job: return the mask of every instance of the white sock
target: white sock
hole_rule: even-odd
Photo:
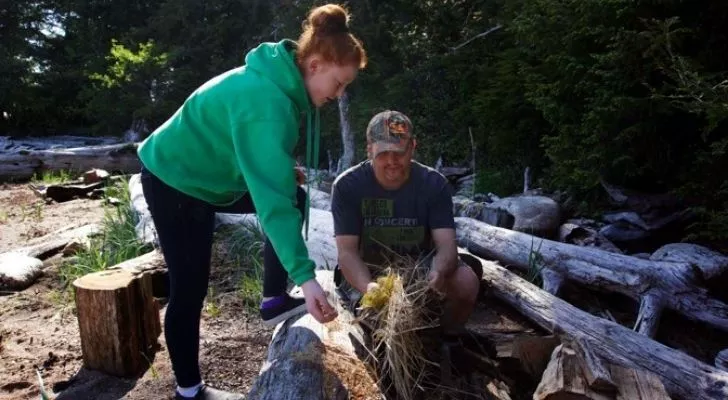
[[[179,386],[178,385],[176,390],[181,396],[186,397],[193,398],[198,392],[202,386],[204,382],[201,382],[196,385],[191,387],[187,387],[185,388]]]

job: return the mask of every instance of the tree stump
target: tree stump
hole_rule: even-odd
[[[148,368],[157,346],[157,339],[161,331],[159,310],[153,297],[151,276],[147,274],[135,274],[131,271],[123,269],[115,269],[88,274],[74,281],[75,295],[83,357],[85,367],[120,377],[137,377]]]

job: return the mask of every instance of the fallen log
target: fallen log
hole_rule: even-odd
[[[105,145],[59,149],[29,150],[22,150],[9,154],[0,152],[0,182],[7,181],[20,181],[32,178],[35,174],[45,171],[71,171],[80,173],[95,168],[101,168],[110,172],[116,172],[125,174],[139,172],[141,164],[136,153],[138,143],[127,143],[123,144]]]
[[[80,227],[65,228],[39,238],[34,240],[27,246],[9,251],[10,252],[24,255],[42,260],[50,257],[61,251],[66,246],[75,240],[83,242],[87,241],[89,237],[99,234],[102,228],[96,224],[88,224]]]
[[[317,271],[317,279],[328,293],[331,304],[336,305],[339,315],[337,319],[327,324],[318,323],[309,313],[294,316],[278,325],[275,330],[269,347],[268,356],[258,376],[246,398],[255,400],[302,399],[381,399],[381,394],[366,364],[357,357],[357,343],[364,343],[363,333],[354,320],[354,316],[341,307],[333,286],[333,273],[329,271]]]
[[[505,264],[526,270],[531,268],[534,261],[538,262],[545,289],[557,295],[565,279],[575,281],[589,288],[620,293],[640,302],[640,308],[635,328],[638,332],[651,336],[655,334],[661,313],[664,307],[674,310],[692,320],[700,321],[728,332],[728,305],[709,296],[705,288],[698,286],[698,283],[722,273],[728,269],[728,265],[701,264],[695,265],[688,262],[646,260],[634,257],[537,238],[527,234],[494,227],[469,218],[456,218],[458,244],[482,257],[497,260]]]
[[[645,336],[613,322],[596,317],[575,307],[528,282],[492,261],[481,259],[483,266],[483,280],[495,297],[518,310],[524,316],[542,328],[550,332],[580,340],[592,349],[594,353],[611,363],[635,369],[641,369],[654,372],[658,376],[670,395],[676,399],[728,399],[728,374],[681,352],[661,344]]]

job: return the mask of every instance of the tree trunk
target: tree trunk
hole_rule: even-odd
[[[137,143],[127,143],[123,144],[94,146],[76,148],[37,150],[22,150],[12,153],[0,153],[0,181],[18,181],[30,179],[34,174],[46,171],[58,171],[62,170],[76,172],[81,172],[96,168],[104,169],[111,172],[128,173],[138,172],[141,165],[136,153]]]
[[[343,149],[343,153],[339,161],[336,175],[340,174],[347,169],[351,167],[354,159],[355,149],[354,135],[350,128],[349,119],[349,96],[345,91],[344,94],[338,99],[339,113],[341,129],[341,137]]]
[[[693,358],[680,351],[667,347],[643,335],[610,321],[599,318],[581,310],[533,285],[511,272],[491,261],[481,259],[483,266],[483,279],[490,288],[493,295],[517,310],[527,318],[549,332],[558,332],[560,336],[581,341],[592,349],[595,354],[611,363],[635,369],[643,369],[657,374],[670,395],[677,399],[695,400],[702,399],[728,399],[728,374]]]
[[[85,275],[73,282],[84,364],[87,368],[101,371],[111,375],[128,378],[138,377],[147,369],[153,356],[161,329],[158,306],[153,297],[151,277],[146,274],[136,275],[126,269],[108,270]]]
[[[457,217],[456,222],[458,243],[479,256],[500,261],[505,264],[528,270],[536,265],[545,281],[549,282],[549,292],[556,293],[564,279],[575,281],[589,288],[620,293],[640,302],[639,316],[635,328],[644,334],[652,335],[656,332],[660,314],[664,307],[674,310],[692,320],[699,321],[728,332],[728,305],[708,296],[707,290],[696,285],[706,276],[711,276],[726,270],[728,265],[722,265],[722,271],[716,271],[715,266],[694,265],[684,262],[651,261],[624,255],[537,238],[527,234],[494,227],[472,219]]]
[[[336,320],[326,324],[319,323],[309,313],[295,316],[278,325],[269,346],[268,357],[250,391],[247,398],[259,400],[298,399],[324,400],[333,399],[381,399],[381,394],[365,363],[357,357],[357,344],[364,343],[363,333],[354,321],[354,316],[341,307],[333,286],[333,273],[329,271],[317,271],[317,279],[329,296],[329,301],[336,306],[339,315]]]

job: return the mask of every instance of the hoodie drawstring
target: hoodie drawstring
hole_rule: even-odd
[[[306,183],[307,187],[306,194],[305,216],[304,220],[305,230],[304,236],[305,240],[308,240],[308,236],[310,216],[310,187],[311,167],[315,169],[318,165],[319,159],[320,135],[320,116],[318,108],[316,108],[313,129],[311,122],[311,111],[307,112],[307,133],[306,156]]]

